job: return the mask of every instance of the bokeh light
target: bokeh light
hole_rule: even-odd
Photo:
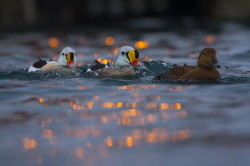
[[[105,44],[109,46],[111,46],[115,43],[115,39],[112,37],[106,37],[105,40]]]
[[[149,47],[149,42],[147,41],[137,41],[134,46],[136,49],[144,49]]]
[[[58,47],[60,43],[59,39],[58,39],[54,37],[53,37],[49,39],[48,42],[49,46],[52,48],[58,48]]]

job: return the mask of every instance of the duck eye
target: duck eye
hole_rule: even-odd
[[[202,54],[207,55],[207,53],[205,52]]]
[[[62,55],[65,55],[63,52]]]

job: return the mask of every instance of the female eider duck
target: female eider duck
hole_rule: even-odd
[[[41,71],[55,71],[65,73],[72,73],[76,72],[76,70],[75,65],[76,67],[76,61],[75,50],[69,47],[65,47],[61,52],[59,57],[56,61],[52,60],[48,61],[42,60],[39,58],[39,60],[29,67],[28,72]]]
[[[216,79],[220,78],[220,74],[218,70],[215,68],[220,68],[220,66],[218,64],[218,59],[216,55],[216,50],[213,48],[204,48],[199,55],[197,63],[197,67],[185,65],[183,66],[174,65],[171,69],[164,72],[159,76],[155,79],[157,80],[166,79],[173,79],[171,80],[180,79],[184,80],[191,79]]]
[[[100,77],[109,78],[118,78],[133,77],[137,75],[137,74],[133,66],[137,66],[142,64],[141,63],[139,60],[139,51],[134,49],[133,47],[127,46],[122,46],[118,51],[116,55],[117,59],[116,59],[114,67],[111,67],[109,64],[107,65],[102,64],[97,61],[95,61],[96,63],[97,64],[93,66],[85,70],[78,74],[86,73],[85,72],[98,70],[98,73]]]

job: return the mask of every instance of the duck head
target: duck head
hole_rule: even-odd
[[[76,63],[76,61],[75,50],[74,50],[70,47],[65,47],[61,52],[59,57],[57,61],[57,62],[59,65],[71,67],[75,67]]]
[[[133,65],[131,66],[136,66],[141,65],[140,61],[139,60],[139,51],[134,49],[133,47],[128,46],[125,46],[121,47],[118,51],[116,55],[117,57],[117,59],[115,63],[115,66],[121,67],[126,66]]]
[[[216,68],[220,68],[220,65],[218,63],[218,58],[216,54],[216,50],[213,48],[204,48],[201,52],[198,58],[198,64],[196,64],[200,67],[208,69]]]

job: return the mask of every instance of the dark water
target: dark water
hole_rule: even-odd
[[[221,25],[221,31],[215,33],[205,30],[195,29],[186,34],[170,31],[128,33],[120,30],[101,31],[94,35],[90,35],[86,33],[57,35],[60,43],[58,48],[51,48],[46,42],[55,35],[48,33],[2,34],[0,42],[0,98],[1,102],[0,127],[0,165],[89,165],[104,166],[117,165],[121,166],[130,165],[186,165],[190,166],[197,165],[213,166],[230,165],[249,165],[250,141],[249,123],[250,119],[249,105],[250,93],[249,87],[250,79],[250,48],[249,43],[250,29],[238,24],[226,23]],[[114,49],[121,45],[132,45],[139,40],[148,41],[150,47],[140,50],[144,64],[139,77],[131,79],[103,79],[90,74],[79,76],[71,74],[49,73],[27,73],[26,68],[39,57],[48,58],[57,55],[63,46],[71,46],[77,51],[80,70],[97,58],[113,60]],[[168,67],[165,62],[172,64],[195,64],[199,51],[205,47],[216,47],[221,67],[220,71],[222,78],[215,82],[183,81],[153,81],[153,77]],[[104,42],[106,35],[115,37],[115,44],[107,47]]]

